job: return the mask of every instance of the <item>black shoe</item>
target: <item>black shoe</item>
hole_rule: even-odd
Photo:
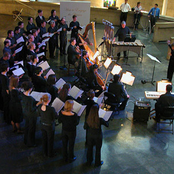
[[[73,158],[68,160],[70,162],[72,162],[76,160],[77,158],[75,155]]]
[[[95,164],[96,167],[103,165],[104,162],[102,160],[99,164]]]

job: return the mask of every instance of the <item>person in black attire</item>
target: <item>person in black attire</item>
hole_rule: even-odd
[[[59,28],[62,28],[62,31],[60,31],[60,55],[64,55],[62,54],[66,55],[66,51],[67,41],[67,31],[71,30],[69,29],[67,24],[66,23],[65,18],[62,18],[60,23]]]
[[[76,156],[74,156],[74,147],[76,135],[76,127],[79,123],[80,116],[79,118],[76,113],[72,112],[73,108],[73,104],[74,104],[73,100],[68,100],[65,102],[64,109],[65,110],[60,111],[59,120],[58,118],[59,123],[62,123],[62,134],[63,152],[63,159],[66,161],[72,162],[72,161],[76,160]],[[68,148],[68,144],[69,146],[69,151]]]
[[[42,35],[46,33],[47,33],[46,28],[46,22],[44,21],[41,22],[40,33],[40,38],[42,38]]]
[[[42,68],[40,67],[36,67],[35,70],[35,74],[32,78],[32,82],[34,86],[34,91],[41,92],[46,92],[47,90],[47,83],[44,77],[42,76],[43,72]]]
[[[79,64],[81,70],[80,73],[81,77],[85,77],[88,72],[88,70],[86,62],[90,61],[89,60],[88,56],[88,52],[84,50],[82,53],[82,57],[84,58],[80,59]]]
[[[174,95],[172,94],[171,93],[172,89],[172,85],[167,85],[166,88],[166,93],[160,96],[160,97],[155,104],[156,117],[154,118],[158,123],[160,120],[160,113],[164,113],[163,112],[164,107],[170,106],[174,106]]]
[[[2,98],[1,100],[3,100],[3,105],[4,117],[4,121],[9,124],[10,124],[10,120],[11,122],[9,115],[9,102],[10,98],[9,91],[9,78],[7,77],[7,73],[9,70],[8,64],[2,64],[1,67],[0,82],[1,86],[1,90]]]
[[[95,96],[95,92],[92,90],[91,90],[87,93],[88,97],[85,101],[84,103],[86,106],[86,112],[85,117],[84,128],[86,131],[86,140],[85,144],[87,145],[88,143],[87,142],[88,126],[86,122],[87,119],[91,108],[93,105],[98,105],[93,99]]]
[[[77,20],[77,16],[75,15],[73,15],[72,19],[73,17],[73,21],[71,21],[69,27],[71,30],[71,38],[76,38],[76,42],[78,39],[78,30],[81,29],[80,26],[79,22]]]
[[[4,42],[3,54],[7,52],[11,55],[12,52],[10,48],[11,42],[9,39],[6,39]]]
[[[12,52],[13,53],[14,53],[16,45],[15,42],[14,35],[14,31],[12,30],[8,30],[7,34],[7,38],[5,39],[9,39],[11,41],[11,45],[10,48]]]
[[[125,91],[124,85],[120,82],[120,75],[116,75],[118,74],[114,75],[114,79],[113,83],[110,83],[108,88],[108,92],[112,93],[116,96],[116,100],[115,101],[119,102],[117,103],[122,103],[119,108],[120,110],[124,110],[126,106],[127,102],[129,98],[129,94],[128,96],[126,89]]]
[[[51,33],[55,33],[49,40],[49,48],[50,58],[55,58],[54,54],[56,46],[56,41],[57,41],[56,37],[58,37],[56,35],[58,34],[54,32],[57,32],[57,27],[55,25],[55,21],[51,21],[50,23],[50,27],[48,28],[48,32]]]
[[[98,90],[98,93],[97,91],[95,95],[97,96],[97,97],[101,94],[103,90],[103,86],[100,86],[97,81],[97,78],[95,73],[97,73],[98,65],[94,64],[95,65],[91,65],[89,70],[87,74],[86,75],[86,79],[87,83],[89,86],[89,88],[95,90],[93,91]]]
[[[40,39],[38,35],[37,29],[33,29],[32,32],[32,33],[34,37],[34,42],[36,47],[35,50],[36,53],[40,51],[39,50],[38,45],[40,45]]]
[[[32,17],[28,17],[28,25],[26,26],[27,32],[27,34],[32,34],[32,29],[35,29],[36,27],[34,23],[33,22],[33,18]]]
[[[118,41],[124,41],[126,37],[126,34],[130,34],[130,30],[129,29],[126,25],[126,22],[124,21],[122,21],[121,26],[117,31],[115,35],[114,36],[114,40],[112,41],[115,41],[115,38],[118,37]],[[128,58],[125,50],[124,53],[124,58]],[[120,58],[120,53],[118,53],[117,55],[118,57],[118,61]]]
[[[27,81],[25,82],[23,82],[21,87],[24,91],[21,96],[22,96],[22,100],[21,100],[23,115],[25,119],[25,123],[24,140],[24,144],[28,146],[29,147],[36,147],[35,141],[35,137],[36,125],[37,117],[38,115],[36,110],[38,105],[42,103],[41,101],[37,103],[34,98],[30,96],[31,90],[32,92],[32,87],[33,87],[31,82]]]
[[[20,38],[20,27],[16,26],[18,27],[15,27],[14,31],[14,35],[15,41]]]
[[[174,42],[171,46],[170,41],[168,41],[168,45],[171,50],[169,63],[167,73],[167,78],[171,83],[172,79],[174,70]]]
[[[58,97],[58,91],[57,87],[54,86],[56,82],[56,75],[55,74],[51,74],[48,76],[47,83],[47,91],[50,95],[51,93],[51,99],[50,104],[52,104],[52,102],[56,99],[54,98]]]
[[[1,71],[1,65],[4,64],[8,64],[8,67],[10,67],[10,64],[14,65],[13,64],[13,63],[14,62],[10,63],[10,54],[9,52],[5,52],[3,55],[3,56],[0,60],[0,73]]]
[[[20,29],[20,36],[26,36],[26,32],[24,28],[24,22],[20,21],[19,23],[18,21],[18,26]]]
[[[71,38],[70,42],[70,46],[69,44],[67,52],[68,54],[68,63],[76,66],[77,67],[79,66],[74,64],[78,61],[76,60],[78,60],[77,55],[80,56],[81,56],[79,52],[76,51],[76,39],[75,38]]]
[[[36,46],[34,42],[33,42],[29,43],[29,45],[27,47],[27,55],[32,55],[37,57],[37,55],[34,50],[35,50]]]
[[[39,27],[40,29],[41,25],[41,21],[45,21],[45,17],[43,15],[43,11],[39,9],[38,12],[38,16],[36,17],[36,21],[37,27]]]
[[[69,91],[71,90],[71,84],[69,83],[65,83],[59,93],[58,96],[59,99],[64,102],[68,100],[73,100],[73,97],[69,95]]]
[[[41,100],[43,103],[38,106],[38,112],[40,117],[41,122],[42,140],[43,151],[44,155],[49,157],[53,157],[55,156],[53,152],[54,142],[55,124],[55,118],[57,118],[57,114],[54,108],[50,106],[49,105],[49,104],[51,100],[51,96],[50,94],[46,94],[42,96]]]
[[[90,166],[93,160],[93,147],[96,146],[95,159],[95,166],[99,166],[103,164],[103,161],[101,161],[101,156],[102,138],[102,132],[101,125],[105,125],[107,127],[109,126],[108,121],[107,123],[104,119],[100,118],[99,117],[98,111],[99,109],[98,105],[93,105],[90,110],[89,114],[87,118],[88,132],[87,139],[88,137],[87,156],[87,164]]]
[[[13,132],[16,132],[17,130],[17,133],[24,133],[21,131],[20,124],[23,120],[22,109],[21,100],[21,96],[19,90],[17,88],[19,84],[19,77],[18,77],[14,75],[12,75],[10,79],[9,89],[10,91],[10,95],[9,110],[11,119],[11,123],[13,127]]]

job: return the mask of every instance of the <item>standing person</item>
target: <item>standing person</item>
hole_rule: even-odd
[[[80,59],[82,62],[80,62],[80,66],[81,72],[80,73],[81,77],[86,77],[86,75],[88,72],[87,64],[90,60],[89,59],[88,53],[85,49],[82,53],[82,57],[84,58]]]
[[[62,134],[63,152],[63,159],[66,161],[72,162],[76,160],[76,156],[74,156],[74,147],[76,135],[76,127],[79,123],[79,121],[80,117],[76,116],[78,115],[71,110],[73,110],[73,106],[74,104],[73,100],[68,100],[65,102],[64,109],[65,110],[60,111],[59,120],[58,118],[59,123],[62,123]],[[68,148],[68,144],[69,146],[69,151]]]
[[[7,76],[7,72],[9,71],[9,67],[7,63],[5,63],[1,65],[1,70],[0,79],[1,89],[2,99],[0,100],[3,100],[3,105],[4,117],[4,121],[9,124],[10,124],[10,120],[11,122],[9,115],[9,102],[10,98],[9,91],[9,78]]]
[[[26,27],[27,30],[27,34],[31,34],[32,33],[32,29],[35,29],[36,27],[34,23],[33,22],[33,18],[32,17],[28,17],[28,23]]]
[[[119,108],[120,110],[124,110],[126,106],[127,102],[129,98],[129,95],[127,93],[126,89],[125,89],[123,84],[120,81],[120,75],[116,75],[118,74],[114,75],[114,79],[113,83],[110,83],[108,88],[108,92],[112,93],[116,96],[116,100],[114,100],[120,103],[122,103]]]
[[[12,75],[10,79],[9,89],[10,91],[10,95],[9,110],[11,119],[11,123],[13,128],[13,132],[15,132],[20,133],[19,134],[24,132],[22,130],[21,132],[20,124],[23,120],[22,108],[21,101],[21,96],[19,90],[17,88],[19,84],[19,77],[18,77],[14,75]]]
[[[50,94],[46,94],[42,96],[41,100],[43,103],[38,106],[38,112],[40,117],[41,122],[42,140],[43,151],[44,155],[50,157],[54,157],[55,155],[53,151],[54,146],[54,142],[55,126],[55,118],[57,118],[57,114],[54,108],[50,106],[49,105],[49,104],[51,100],[51,96]]]
[[[50,23],[50,27],[48,28],[48,32],[51,33],[55,33],[49,40],[49,48],[50,58],[55,58],[54,54],[56,46],[56,40],[57,42],[56,36],[57,32],[56,34],[57,30],[57,27],[55,26],[55,22],[53,19]]]
[[[67,24],[66,23],[65,18],[62,18],[60,23],[59,28],[62,28],[62,31],[60,31],[60,55],[64,55],[62,54],[66,55],[66,51],[67,41],[67,31],[71,30],[69,29]]]
[[[151,24],[151,28],[152,30],[155,24],[159,18],[160,13],[160,9],[158,8],[158,4],[154,4],[156,5],[152,8],[151,9],[148,14],[148,17],[150,17]]]
[[[21,87],[25,91],[22,94],[22,99],[21,103],[22,105],[23,115],[25,119],[25,123],[24,140],[24,144],[28,146],[29,147],[36,147],[35,140],[36,123],[37,119],[37,112],[36,110],[38,105],[42,103],[41,101],[37,103],[34,98],[30,96],[30,94],[32,90],[33,87],[31,82],[27,81],[25,82],[23,82]]]
[[[122,23],[122,21],[125,21],[126,23],[128,11],[132,10],[131,9],[130,5],[128,4],[128,0],[125,0],[125,3],[122,3],[120,7],[121,13],[120,19],[120,23]]]
[[[80,24],[77,20],[77,16],[75,15],[73,15],[72,19],[73,17],[73,20],[70,24],[69,28],[71,29],[71,38],[76,38],[76,42],[78,39],[78,31],[80,28]]]
[[[40,33],[40,37],[42,40],[42,35],[46,33],[47,32],[46,29],[46,22],[44,21],[41,22]]]
[[[16,26],[18,27],[15,27],[14,31],[14,35],[15,41],[20,38],[20,27]]]
[[[11,44],[10,48],[12,52],[12,55],[14,53],[15,49],[15,48],[17,44],[15,44],[14,33],[14,31],[12,30],[8,30],[7,34],[7,38],[5,39],[9,39],[11,42]]]
[[[171,45],[169,40],[168,42],[167,42],[169,47],[171,50],[169,63],[167,73],[167,78],[171,83],[172,81],[172,80],[174,69],[174,43],[172,44]]]
[[[40,29],[41,25],[41,21],[45,21],[45,17],[43,15],[43,11],[39,9],[38,12],[38,16],[36,17],[36,21],[37,27],[39,27]]]
[[[90,110],[89,114],[87,118],[88,132],[87,138],[88,140],[87,159],[87,164],[90,166],[93,160],[93,147],[96,146],[95,159],[95,166],[101,166],[103,163],[103,161],[101,161],[101,156],[102,138],[102,132],[101,125],[105,125],[107,127],[109,126],[108,121],[107,123],[104,119],[100,118],[99,117],[98,111],[99,109],[98,105],[93,105]]]
[[[115,35],[114,36],[114,40],[112,41],[115,41],[116,37],[118,37],[118,41],[124,41],[126,37],[126,34],[130,34],[130,30],[129,29],[126,25],[126,22],[124,21],[122,21],[121,26],[117,31]],[[124,58],[128,59],[126,51],[124,51]],[[117,55],[118,57],[118,61],[120,58],[120,53],[118,53]]]
[[[141,8],[141,3],[139,2],[137,2],[137,5],[134,10],[134,29],[137,30],[138,28],[139,23],[140,23],[141,14],[142,6]]]
[[[19,23],[18,21],[18,26],[20,29],[20,36],[25,36],[26,35],[26,31],[24,29],[24,22],[20,21]]]

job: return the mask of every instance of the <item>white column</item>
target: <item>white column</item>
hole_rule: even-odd
[[[166,15],[167,5],[168,4],[168,0],[163,0],[162,15]]]

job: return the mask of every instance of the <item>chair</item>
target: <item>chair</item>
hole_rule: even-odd
[[[19,11],[13,11],[13,17],[15,22],[18,18],[20,21],[23,21],[23,18],[21,16],[23,9],[23,8]]]
[[[112,110],[113,108],[113,112],[117,112],[117,114],[119,114],[119,110],[120,102],[116,100],[118,99],[116,97],[113,93],[107,92],[105,92],[104,95],[104,107],[108,109],[107,105],[108,107],[108,105],[111,106]]]
[[[159,132],[164,130],[166,132],[172,132],[173,135],[173,128],[174,112],[174,106],[167,106],[169,107],[165,107],[162,114],[161,112],[160,115],[160,120],[161,121],[157,122],[157,131],[159,134]],[[164,126],[166,127],[160,128],[161,123],[162,124],[167,125],[169,126]],[[165,129],[168,128],[170,129]]]

